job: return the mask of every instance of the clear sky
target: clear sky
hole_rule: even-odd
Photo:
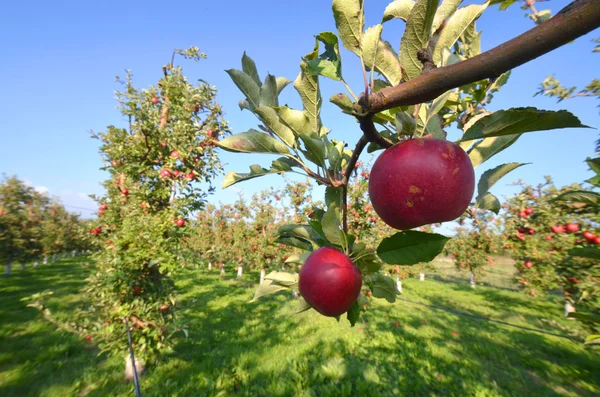
[[[95,204],[86,195],[103,193],[99,183],[107,176],[102,172],[97,140],[90,139],[88,130],[102,131],[109,125],[125,125],[116,108],[114,77],[131,68],[136,86],[145,87],[157,81],[174,48],[185,48],[196,44],[210,59],[198,63],[186,62],[182,64],[190,80],[202,78],[218,87],[220,101],[235,133],[256,127],[255,118],[248,111],[240,112],[237,102],[243,97],[223,70],[241,67],[240,59],[244,50],[255,59],[262,78],[267,72],[294,80],[301,57],[313,49],[315,35],[322,31],[335,31],[330,0],[186,1],[64,1],[51,2],[35,0],[26,2],[5,2],[0,13],[0,43],[3,54],[0,67],[4,90],[0,98],[0,173],[15,174],[34,186],[61,197],[67,207],[88,217],[92,212],[75,208],[95,209]],[[565,85],[582,87],[599,74],[600,54],[592,54],[592,39],[600,36],[597,31],[515,70],[506,87],[495,97],[490,110],[529,105],[551,110],[567,109],[579,117],[583,123],[596,128],[600,127],[598,100],[578,98],[558,103],[553,99],[533,96],[541,80],[553,72]],[[544,175],[552,175],[558,185],[581,181],[590,176],[583,159],[593,155],[598,129],[571,129],[527,134],[509,149],[481,167],[478,174],[501,163],[515,161],[533,163],[515,171],[493,188],[493,192],[500,196],[516,192],[506,184],[521,178],[533,184],[542,181]],[[496,6],[487,10],[478,22],[478,29],[483,30],[482,49],[489,49],[533,27],[532,23],[516,5],[501,13]],[[325,100],[322,115],[333,136],[353,143],[361,135],[356,122]],[[279,176],[253,180],[224,192],[220,188],[210,201],[230,202],[242,188],[246,197],[268,185],[280,186],[284,181]],[[270,156],[224,154],[226,171],[246,171],[250,164],[270,165]],[[362,73],[356,57],[345,50],[342,55],[344,75],[356,93],[361,91]],[[379,1],[366,1],[367,26],[378,23],[389,0]],[[385,23],[384,36],[397,50],[403,29],[401,20]],[[297,108],[301,103],[292,87],[287,87],[281,101]],[[322,86],[324,99],[344,89],[339,85],[325,80]],[[561,0],[538,3],[538,9],[549,8],[555,13],[569,2]]]

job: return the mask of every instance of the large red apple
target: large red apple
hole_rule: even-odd
[[[299,290],[304,299],[318,312],[326,316],[338,316],[348,311],[359,296],[362,284],[362,277],[360,271],[345,254],[331,247],[322,247],[310,255],[302,267],[299,274]]]
[[[464,213],[472,199],[475,185],[474,169],[469,158],[462,148],[451,142],[439,139],[426,139],[418,138],[404,141],[387,149],[378,157],[371,170],[369,182],[369,195],[375,211],[386,224],[400,230],[409,229],[428,224],[454,220]]]

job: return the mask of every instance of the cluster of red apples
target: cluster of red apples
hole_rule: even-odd
[[[454,220],[464,213],[472,199],[475,185],[474,169],[468,155],[457,145],[446,140],[417,138],[401,142],[385,150],[375,162],[369,174],[362,176],[369,179],[369,196],[375,212],[387,225],[399,230],[405,230],[424,225]],[[347,255],[331,247],[322,247],[311,254],[302,267],[299,276],[299,290],[304,299],[322,315],[336,317],[348,311],[359,296],[362,284],[361,272],[351,261]]]

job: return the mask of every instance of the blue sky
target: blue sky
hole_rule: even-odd
[[[335,31],[330,0],[281,1],[270,0],[214,2],[198,1],[159,2],[146,0],[122,2],[38,1],[5,3],[0,18],[0,43],[4,54],[0,69],[4,84],[0,102],[2,121],[0,125],[0,173],[15,174],[37,187],[60,197],[69,208],[88,216],[90,211],[75,208],[96,208],[86,194],[101,194],[100,181],[104,179],[96,140],[90,138],[88,130],[102,131],[109,125],[123,125],[124,121],[116,109],[114,77],[131,68],[137,86],[145,87],[157,81],[174,48],[186,48],[194,44],[209,55],[209,59],[198,63],[182,63],[189,79],[203,78],[219,88],[219,99],[235,133],[255,127],[255,119],[248,111],[240,112],[237,103],[242,96],[223,70],[241,67],[240,59],[244,50],[256,61],[262,78],[267,72],[293,80],[297,74],[300,58],[314,47],[314,36],[322,31]],[[551,110],[566,109],[577,115],[583,123],[596,128],[600,127],[598,101],[588,98],[574,99],[557,104],[554,99],[533,96],[540,81],[553,72],[565,85],[583,87],[600,71],[600,54],[592,54],[592,39],[600,36],[599,32],[592,33],[572,43],[514,70],[509,83],[495,98],[490,110],[529,105]],[[515,193],[515,189],[506,185],[520,177],[530,183],[541,182],[544,175],[552,175],[558,185],[582,181],[590,175],[583,160],[593,154],[598,131],[590,129],[571,129],[527,134],[509,149],[481,167],[478,174],[501,163],[515,161],[533,163],[515,171],[493,188],[498,196]],[[482,31],[482,50],[489,49],[533,27],[517,5],[505,12],[499,12],[496,6],[487,10],[477,23]],[[334,137],[354,143],[360,135],[356,122],[325,100],[322,117]],[[280,186],[283,182],[281,177],[273,176],[248,182],[231,191],[218,190],[210,201],[232,201],[240,188],[247,197],[268,185]],[[246,171],[251,163],[271,164],[269,156],[222,154],[227,171]],[[362,73],[356,57],[346,51],[342,54],[344,75],[355,92],[360,92]],[[367,25],[377,24],[388,1],[366,1]],[[384,36],[397,50],[403,29],[401,20],[385,23]],[[282,102],[300,108],[300,102],[291,85],[283,93]],[[321,89],[325,99],[344,89],[339,85],[325,80]],[[554,0],[538,4],[538,8],[550,8],[554,13],[569,2]]]

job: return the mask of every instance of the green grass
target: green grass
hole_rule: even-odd
[[[178,337],[175,350],[141,379],[143,396],[447,396],[591,396],[600,394],[600,357],[585,350],[581,344],[565,339],[460,316],[401,301],[391,304],[377,300],[356,327],[321,316],[313,311],[291,316],[297,303],[287,294],[273,296],[256,303],[249,303],[259,274],[247,273],[242,281],[234,280],[233,269],[224,278],[204,270],[185,269],[176,281],[181,290],[181,309],[190,321],[190,338]],[[78,293],[86,273],[79,260],[68,260],[0,279],[0,396],[133,396],[133,384],[123,381],[124,361],[97,357],[97,350],[78,337],[56,329],[41,319],[37,311],[26,307],[20,298],[49,288],[56,292],[48,304],[56,315],[66,319],[85,298]],[[403,298],[458,310],[569,336],[580,336],[577,324],[562,318],[561,307],[557,297],[532,298],[511,291],[482,287],[472,290],[466,283],[406,280]]]
[[[494,266],[486,266],[482,269],[484,273],[477,277],[477,284],[499,288],[518,289],[521,287],[515,281],[514,276],[518,273],[512,258],[502,257],[494,257]],[[449,258],[437,258],[432,263],[434,270],[432,276],[437,279],[444,281],[449,281],[461,283],[469,283],[469,271],[465,269],[458,270],[453,261]]]

